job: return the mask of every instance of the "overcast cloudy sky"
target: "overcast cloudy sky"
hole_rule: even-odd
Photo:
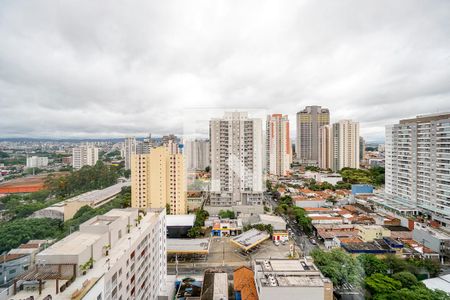
[[[295,113],[307,105],[321,105],[330,108],[332,121],[349,117],[361,122],[362,134],[367,140],[384,139],[384,124],[420,114],[450,111],[450,1],[360,1],[260,1],[91,1],[4,1],[0,1],[0,137],[26,136],[31,137],[118,137],[130,134],[143,135],[150,131],[155,134],[182,133],[183,119],[187,111],[209,108],[263,109],[268,112],[289,114],[294,129]]]

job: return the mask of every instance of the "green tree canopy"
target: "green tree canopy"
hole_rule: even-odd
[[[400,289],[402,286],[401,282],[390,277],[379,273],[375,273],[365,279],[365,285],[368,291],[370,291],[372,295],[391,293],[395,291]]]

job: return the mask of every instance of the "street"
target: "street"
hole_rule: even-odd
[[[287,216],[285,215],[281,215],[281,217],[285,220],[287,224],[287,228],[290,229],[293,233],[293,239],[295,242],[296,246],[298,246],[302,253],[306,256],[308,256],[312,250],[318,246],[312,244],[309,239],[301,230],[297,224]],[[266,192],[264,193],[266,202],[270,204],[273,208],[273,209],[277,207],[278,203],[274,200],[272,199],[272,195]]]

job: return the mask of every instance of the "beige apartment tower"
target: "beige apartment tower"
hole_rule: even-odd
[[[321,126],[329,125],[330,119],[330,115],[329,110],[320,106],[307,106],[305,109],[297,113],[297,131],[296,148],[297,158],[300,162],[313,165],[317,165],[319,158],[319,130]]]
[[[152,148],[149,154],[133,155],[131,160],[132,198],[132,207],[139,208],[165,208],[170,204],[170,209],[169,214],[187,214],[186,191],[186,178],[184,160],[182,153],[171,154],[166,147]]]
[[[319,128],[319,158],[318,163],[320,168],[323,169],[331,169],[332,167],[332,126],[328,125],[325,125]]]
[[[292,161],[292,148],[290,138],[290,130],[288,116],[280,114],[274,114],[267,116],[266,129],[266,173],[279,176],[285,176],[290,169],[290,165]]]
[[[338,122],[333,124],[332,131],[332,167],[333,171],[338,171],[345,167],[352,168],[359,168],[360,156],[359,137],[359,122],[355,122],[351,120],[342,120]]]

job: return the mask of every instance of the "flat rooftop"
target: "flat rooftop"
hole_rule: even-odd
[[[193,214],[186,214],[182,215],[167,215],[166,218],[166,225],[167,227],[176,226],[193,226],[195,221],[196,216]]]
[[[89,233],[77,231],[56,243],[39,253],[41,255],[77,255],[81,253],[88,247],[89,247],[101,238],[102,234]]]
[[[251,229],[237,236],[230,240],[234,243],[245,250],[248,250],[253,247],[259,244],[269,238],[270,236],[267,232],[263,231],[260,231],[256,229]]]
[[[167,238],[167,253],[170,254],[209,254],[210,238],[192,239],[173,239]]]
[[[268,287],[323,287],[325,282],[329,282],[329,280],[323,276],[314,264],[309,260],[271,259],[263,259],[259,260],[256,260],[254,264],[255,274],[256,279],[260,281],[263,286]]]

